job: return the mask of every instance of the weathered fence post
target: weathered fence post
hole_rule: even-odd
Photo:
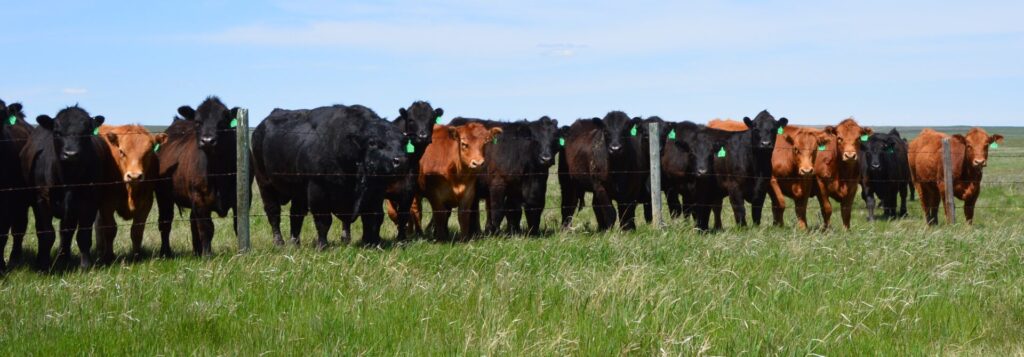
[[[237,135],[237,167],[236,180],[237,186],[236,207],[235,214],[237,218],[237,231],[238,247],[240,252],[247,252],[250,248],[250,220],[251,186],[249,180],[250,161],[249,158],[249,140],[248,109],[240,108],[237,115],[237,125],[236,129]]]
[[[661,184],[660,155],[661,150],[660,145],[660,141],[659,124],[655,122],[651,122],[648,129],[649,133],[650,165],[649,163],[650,173],[651,202],[653,219],[652,224],[659,229],[662,225]]]
[[[943,177],[945,186],[944,199],[947,203],[945,207],[947,221],[950,225],[955,223],[955,205],[953,173],[953,165],[951,153],[951,148],[949,138],[943,138],[942,143]]]

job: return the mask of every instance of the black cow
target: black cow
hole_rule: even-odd
[[[907,217],[907,199],[908,189],[911,185],[910,180],[907,145],[896,129],[892,129],[888,134],[876,133],[872,134],[862,147],[867,158],[862,162],[861,171],[862,198],[865,200],[868,211],[868,219],[873,221],[875,217],[874,212],[877,197],[883,210],[883,218],[890,219]],[[897,194],[900,199],[899,211],[897,215]]]
[[[155,189],[159,214],[159,228],[161,235],[161,255],[172,256],[169,242],[175,205],[183,209],[190,209],[191,237],[194,255],[212,255],[212,239],[214,235],[213,212],[224,218],[230,210],[235,211],[237,190],[236,176],[237,170],[236,143],[237,107],[229,109],[218,97],[207,97],[195,110],[189,106],[179,107],[177,111],[179,115],[166,130],[167,140],[158,152],[159,170],[158,182]]]
[[[419,172],[419,163],[427,146],[431,143],[433,127],[445,112],[442,108],[433,108],[430,103],[423,101],[416,101],[407,108],[399,108],[399,116],[392,122],[404,135],[403,148],[407,156],[407,167],[404,178],[392,182],[388,187],[384,197],[387,199],[389,215],[396,223],[398,230],[398,240],[403,240],[411,229],[417,234],[422,234],[422,228],[419,223],[418,210],[417,217],[413,217],[413,206],[418,186],[416,182]]]
[[[615,224],[617,207],[621,228],[628,230],[635,228],[634,218],[636,205],[643,202],[642,194],[649,191],[648,175],[636,158],[642,157],[641,148],[636,146],[636,142],[646,142],[647,132],[640,118],[631,118],[621,111],[608,112],[604,118],[580,119],[570,126],[566,139],[566,146],[559,161],[559,181],[562,192],[562,225],[564,229],[571,226],[573,216],[584,192],[589,191],[594,193],[593,206],[600,230],[610,229]],[[630,140],[637,136],[642,137],[642,141]]]
[[[666,138],[665,143],[662,147],[661,159],[662,181],[662,186],[666,196],[666,202],[669,209],[670,217],[675,218],[682,216],[688,218],[693,216],[693,202],[695,186],[692,161],[691,146],[694,143],[699,126],[693,122],[686,121],[682,122],[667,122],[664,129]]]
[[[462,125],[471,122],[479,122],[488,128],[500,127],[504,130],[491,144],[485,147],[485,173],[477,180],[476,191],[477,197],[486,199],[488,210],[486,229],[488,233],[496,233],[500,228],[501,222],[507,218],[509,231],[514,234],[521,233],[520,221],[525,209],[528,234],[539,234],[541,217],[545,203],[546,187],[549,169],[555,163],[555,155],[560,148],[558,121],[545,116],[535,121],[500,122],[467,118],[454,118],[450,125]]]
[[[382,207],[386,188],[393,180],[405,178],[407,158],[404,150],[405,140],[401,131],[368,108],[358,105],[348,106],[336,105],[308,110],[295,111],[276,109],[254,130],[252,144],[255,174],[267,215],[273,230],[275,243],[283,244],[280,229],[280,206],[291,201],[291,240],[298,245],[303,219],[307,212],[312,213],[318,236],[317,245],[320,250],[328,246],[327,235],[332,223],[332,214],[349,223],[359,216],[363,222],[362,244],[380,244],[379,232],[384,213]]]
[[[101,184],[101,169],[106,164],[100,152],[106,150],[105,143],[97,136],[97,130],[104,120],[103,116],[92,117],[83,109],[76,105],[59,111],[54,119],[45,114],[37,117],[38,126],[34,128],[21,154],[22,171],[29,186],[37,187],[33,208],[39,248],[37,263],[41,269],[50,266],[50,251],[54,243],[55,237],[52,221],[54,217],[59,218],[61,243],[57,256],[58,260],[70,259],[72,238],[76,239],[80,254],[80,265],[84,268],[91,266],[92,229],[98,210],[97,186]]]
[[[6,265],[4,260],[7,240],[9,233],[13,238],[13,242],[10,260],[14,264],[22,260],[22,245],[28,222],[28,209],[32,202],[32,190],[28,186],[22,173],[19,155],[28,140],[32,127],[27,123],[20,103],[13,103],[8,105],[0,99],[0,147],[0,275],[6,270]]]
[[[729,197],[736,223],[741,226],[747,226],[745,202],[751,202],[753,223],[759,225],[764,202],[770,186],[771,170],[771,158],[778,130],[789,122],[785,117],[776,121],[767,111],[763,111],[753,120],[745,116],[744,121],[749,130],[735,132],[704,127],[698,130],[692,150],[695,179],[697,228],[703,231],[708,229],[710,208],[716,216],[716,230],[721,228],[719,219],[722,198]]]

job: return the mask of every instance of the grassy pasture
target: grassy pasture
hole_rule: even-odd
[[[910,202],[911,218],[898,221],[867,223],[862,201],[857,201],[852,230],[795,231],[793,211],[787,211],[787,227],[734,228],[728,205],[723,213],[726,232],[697,236],[688,222],[677,220],[660,230],[641,223],[637,231],[596,233],[593,215],[589,208],[578,215],[579,226],[569,232],[550,232],[542,237],[490,237],[466,243],[447,244],[416,240],[379,249],[336,246],[325,252],[314,251],[314,225],[306,218],[302,247],[275,247],[258,199],[253,202],[253,252],[237,256],[229,219],[218,219],[213,259],[191,258],[187,221],[175,222],[174,245],[178,258],[124,261],[90,270],[44,275],[19,266],[0,280],[0,354],[204,354],[287,355],[341,351],[347,354],[600,355],[630,354],[795,355],[955,354],[1024,355],[1024,183],[1024,160],[1024,128],[995,128],[1007,141],[990,159],[975,225],[925,227],[918,201]],[[552,174],[542,226],[553,230],[559,219],[558,184]],[[145,247],[155,251],[160,238],[154,222],[146,234]],[[119,229],[117,253],[129,254],[128,227]],[[811,227],[821,224],[816,206],[809,208]],[[337,244],[341,224],[335,224],[329,239]],[[383,228],[384,237],[394,237],[394,226],[388,222]],[[32,258],[35,239],[29,236],[24,245]],[[916,134],[917,129],[900,128],[904,134]],[[833,223],[841,227],[837,211]]]

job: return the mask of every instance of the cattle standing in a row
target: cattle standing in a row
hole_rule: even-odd
[[[485,199],[487,208],[486,232],[492,234],[498,231],[503,220],[507,218],[509,231],[514,234],[521,233],[520,220],[525,210],[528,234],[540,234],[540,218],[544,208],[548,171],[555,161],[555,155],[559,146],[557,121],[545,116],[535,121],[501,122],[464,118],[454,118],[450,125],[460,125],[476,122],[490,128],[497,127],[502,129],[502,133],[494,138],[485,150],[484,155],[486,162],[484,172],[477,181],[477,197]]]
[[[931,225],[937,224],[939,202],[942,201],[943,207],[947,207],[953,203],[946,200],[946,189],[953,189],[955,197],[964,201],[964,215],[969,225],[973,222],[975,204],[980,194],[983,169],[987,164],[989,148],[994,143],[1002,143],[1003,138],[1000,134],[989,135],[984,129],[973,128],[965,135],[949,135],[929,129],[922,130],[918,137],[911,141],[908,150],[912,180],[918,192],[926,222]],[[949,138],[952,160],[953,188],[946,187],[944,179],[941,142],[943,138]],[[951,222],[953,218],[947,215],[947,221]]]
[[[799,228],[806,229],[806,212],[808,200],[816,191],[815,162],[819,149],[824,150],[830,139],[824,132],[816,129],[792,126],[786,126],[776,140],[776,144],[772,156],[772,162],[771,195],[773,216],[775,225],[784,226],[785,197],[793,198]]]
[[[713,175],[714,187],[705,190],[698,186],[697,192],[729,197],[737,224],[741,226],[746,226],[745,202],[751,203],[751,215],[755,226],[760,224],[764,202],[770,186],[772,155],[779,129],[788,124],[788,119],[784,118],[777,120],[765,109],[752,120],[745,116],[742,123],[742,130],[736,130],[723,120],[716,123],[726,130],[719,131],[715,129],[716,121],[709,123],[710,128],[699,131],[696,141],[713,140],[713,169]],[[718,210],[721,205],[721,198],[712,198]],[[704,226],[700,229],[707,229],[706,220]],[[716,209],[716,222],[719,213]]]
[[[178,107],[179,116],[166,130],[167,140],[158,152],[159,178],[156,189],[156,195],[159,212],[159,229],[161,233],[161,255],[168,256],[173,254],[169,242],[175,204],[182,209],[190,209],[190,219],[192,246],[195,255],[212,255],[212,240],[214,233],[213,212],[224,218],[230,210],[235,210],[237,189],[236,178],[237,169],[236,144],[237,107],[229,109],[217,97],[208,97],[195,109],[189,106]]]
[[[276,109],[254,130],[252,148],[256,179],[273,232],[275,244],[283,244],[280,229],[280,207],[291,201],[291,240],[298,245],[303,220],[307,212],[312,213],[318,236],[317,245],[320,250],[328,246],[327,235],[334,216],[338,216],[343,222],[350,222],[359,216],[363,223],[362,244],[378,244],[380,240],[379,232],[384,213],[382,209],[385,191],[391,180],[402,180],[407,159],[403,149],[404,136],[398,128],[375,114],[372,110],[360,105],[348,106],[336,105],[329,107],[295,111]]]
[[[892,129],[888,134],[876,133],[870,136],[867,141],[862,144],[865,157],[861,169],[863,191],[862,195],[867,207],[869,221],[873,221],[875,217],[876,196],[880,201],[880,205],[883,210],[883,217],[887,219],[893,219],[907,216],[907,196],[910,179],[907,144],[896,129]],[[899,196],[899,210],[897,214],[897,196]]]
[[[636,141],[629,139],[636,136],[647,137],[647,131],[639,118],[629,118],[624,112],[614,111],[608,113],[604,118],[582,119],[575,122],[568,130],[565,149],[559,163],[559,181],[562,192],[562,225],[564,229],[571,226],[573,216],[584,193],[588,191],[594,193],[592,205],[598,222],[598,230],[610,229],[616,221],[616,207],[622,229],[635,229],[634,217],[636,204],[644,202],[642,197],[650,183],[643,182],[645,174],[641,165],[637,160],[641,148],[636,147]]]
[[[105,148],[103,141],[95,134],[105,118],[101,116],[91,117],[84,109],[75,106],[63,109],[53,118],[47,115],[37,117],[38,126],[32,131],[28,142],[21,153],[22,171],[25,175],[28,185],[36,187],[33,209],[39,247],[37,261],[40,268],[50,267],[50,251],[54,243],[55,235],[52,221],[54,217],[60,218],[60,245],[57,258],[63,260],[70,257],[72,237],[76,239],[80,255],[80,265],[84,268],[92,265],[91,253],[93,224],[96,219],[99,199],[97,186],[103,186],[101,168],[106,164],[101,153]]]
[[[24,119],[21,103],[12,103],[8,105],[0,99],[0,158],[0,275],[7,269],[4,260],[7,240],[9,233],[13,238],[13,243],[10,259],[12,263],[20,262],[23,254],[22,245],[28,222],[28,210],[32,202],[32,191],[25,182],[25,177],[22,173],[19,155],[26,143],[33,129]]]
[[[420,164],[420,173],[418,179],[419,190],[431,205],[434,236],[438,240],[445,240],[449,239],[448,220],[453,208],[458,207],[458,217],[461,239],[465,240],[480,232],[479,211],[476,207],[476,182],[485,162],[484,149],[498,135],[504,131],[500,128],[487,128],[477,122],[459,126],[434,125],[432,142],[426,149]]]
[[[411,104],[408,109],[404,108],[399,108],[399,117],[395,119],[393,123],[405,136],[404,147],[407,157],[407,167],[402,178],[395,180],[389,185],[385,194],[388,214],[398,227],[398,240],[403,240],[411,229],[417,234],[422,234],[422,229],[418,204],[415,198],[418,192],[417,178],[419,173],[420,162],[428,145],[432,142],[433,127],[443,115],[443,108],[433,108],[428,102],[418,101]]]
[[[163,133],[153,135],[140,125],[108,126],[100,126],[99,135],[105,144],[105,149],[99,154],[105,156],[106,165],[103,169],[103,181],[112,184],[102,187],[103,197],[101,201],[96,225],[97,241],[97,249],[102,260],[109,262],[114,259],[113,244],[118,229],[114,218],[115,213],[123,219],[132,220],[131,237],[133,254],[138,258],[142,253],[142,241],[147,219],[152,207],[159,168],[156,154],[167,139],[167,135]]]
[[[831,198],[840,202],[841,216],[845,228],[849,230],[852,210],[861,176],[861,164],[864,160],[860,154],[861,138],[872,134],[872,129],[860,126],[855,120],[849,118],[842,121],[836,126],[827,126],[824,130],[830,140],[824,145],[824,150],[817,152],[817,157],[815,163],[815,175],[817,179],[817,188],[820,207],[823,219],[823,228],[829,227],[832,210]]]

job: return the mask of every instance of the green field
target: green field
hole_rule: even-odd
[[[253,251],[239,256],[228,219],[218,219],[213,259],[192,258],[187,222],[176,222],[174,246],[179,258],[119,262],[111,266],[46,275],[19,266],[0,281],[0,355],[113,354],[292,355],[340,351],[346,354],[486,355],[749,354],[891,355],[920,354],[1024,355],[1024,192],[1024,128],[991,128],[1006,137],[1006,143],[992,153],[974,225],[925,227],[918,201],[910,202],[911,218],[898,221],[867,223],[862,200],[857,200],[852,230],[796,231],[794,213],[787,210],[787,226],[734,229],[730,211],[723,214],[726,232],[697,236],[688,221],[672,221],[662,230],[641,223],[637,232],[594,233],[595,222],[589,207],[577,217],[577,229],[537,237],[493,237],[453,244],[416,240],[379,249],[337,246],[341,224],[335,224],[330,237],[335,246],[324,252],[315,251],[313,222],[306,218],[302,247],[274,247],[265,217],[253,217]],[[128,227],[121,227],[116,245],[119,255],[129,254]],[[154,252],[160,243],[155,223],[146,233],[146,248]],[[550,176],[548,208],[560,206],[557,182]],[[544,228],[554,229],[560,217],[556,208],[544,213]],[[821,224],[816,206],[808,210],[811,227]],[[36,240],[31,236],[24,245],[32,258]],[[394,226],[386,221],[382,234],[394,237]],[[264,214],[256,199],[252,213]],[[832,224],[840,227],[838,209]]]

